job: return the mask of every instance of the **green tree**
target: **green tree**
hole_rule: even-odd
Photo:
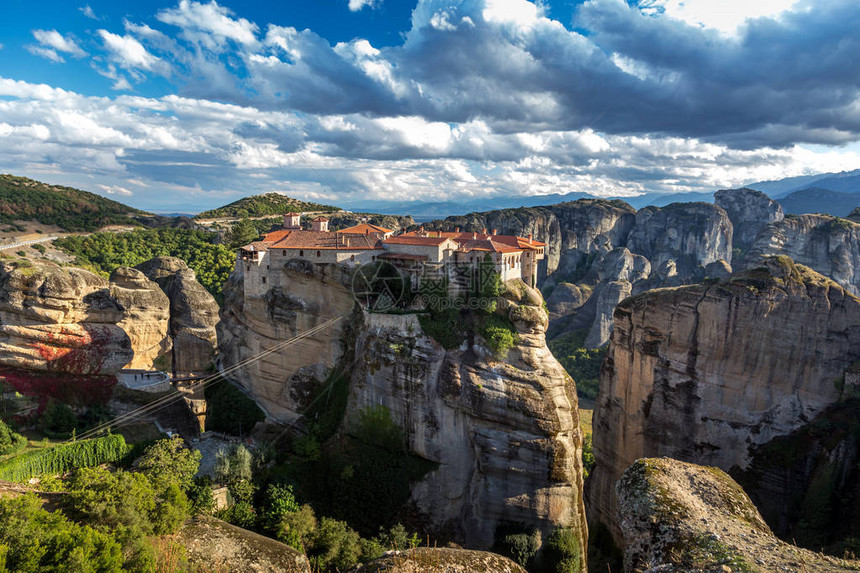
[[[243,218],[233,224],[226,238],[230,247],[234,249],[252,242],[258,239],[259,235],[256,227],[252,221],[247,218]]]
[[[157,491],[163,491],[173,484],[177,485],[181,490],[186,491],[190,489],[193,483],[193,479],[199,468],[201,453],[186,447],[184,440],[177,435],[172,438],[160,440],[145,450],[139,462],[139,468],[150,480]]]
[[[313,565],[324,570],[344,571],[359,562],[362,551],[359,534],[349,527],[345,522],[324,517],[320,520],[313,537],[313,543],[308,555]]]

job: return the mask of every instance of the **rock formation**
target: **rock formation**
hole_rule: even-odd
[[[748,268],[756,266],[763,257],[775,255],[787,255],[797,262],[833,279],[853,294],[860,294],[860,224],[827,215],[801,215],[788,218],[778,223],[770,224],[761,232],[745,257],[744,267]]]
[[[689,464],[667,458],[638,460],[626,470],[618,483],[617,492],[619,501],[618,516],[625,546],[624,571],[655,571],[677,573],[692,571],[757,571],[761,572],[808,571],[832,572],[856,570],[860,563],[821,555],[788,544],[775,537],[741,487],[720,469]]]
[[[714,196],[714,203],[726,211],[733,226],[733,247],[743,250],[747,249],[754,241],[758,234],[767,224],[782,221],[784,217],[783,210],[779,203],[771,199],[762,192],[746,188],[740,189],[730,189],[717,191]]]
[[[364,408],[379,405],[387,407],[393,420],[405,430],[409,451],[440,465],[412,487],[411,502],[435,528],[472,547],[487,548],[493,545],[495,530],[501,523],[516,523],[542,531],[544,540],[555,526],[572,526],[583,548],[587,538],[581,494],[581,442],[575,385],[547,349],[544,336],[547,321],[539,292],[518,281],[511,281],[496,311],[506,314],[518,328],[519,341],[503,359],[496,359],[477,334],[459,348],[447,351],[423,332],[415,315],[385,315],[365,313],[355,344],[356,359],[349,390],[348,418],[354,418]]]
[[[255,573],[263,571],[276,571],[282,573],[311,573],[310,563],[305,555],[282,543],[211,517],[196,517],[182,527],[177,536],[179,541],[185,545],[189,562],[197,569],[207,571],[227,571],[238,573]]]
[[[581,493],[581,442],[575,385],[550,353],[543,338],[547,323],[540,293],[519,281],[508,283],[510,293],[498,301],[498,311],[510,317],[519,331],[519,341],[502,360],[495,357],[476,333],[459,349],[447,350],[423,332],[417,316],[355,312],[348,267],[293,261],[284,264],[282,273],[269,273],[269,284],[262,294],[245,293],[241,264],[228,281],[219,332],[222,366],[227,367],[334,317],[347,317],[340,324],[301,343],[272,353],[259,363],[236,374],[236,379],[273,419],[296,424],[330,372],[339,363],[349,377],[349,396],[343,428],[349,430],[366,407],[387,406],[393,421],[404,430],[409,452],[440,465],[411,486],[410,503],[430,527],[471,547],[490,548],[499,523],[517,523],[535,528],[547,535],[557,526],[571,526],[583,548],[587,537]]]
[[[409,551],[394,551],[364,565],[360,565],[350,569],[349,573],[522,573],[527,571],[508,558],[492,553],[460,549],[440,548],[417,548]]]
[[[847,217],[847,219],[852,221],[856,223],[860,223],[860,207],[856,207]]]
[[[600,376],[600,392],[594,415],[594,453],[597,465],[589,481],[589,511],[612,527],[616,511],[615,484],[624,469],[639,457],[665,456],[724,468],[747,468],[751,448],[793,431],[839,399],[843,391],[834,384],[856,360],[860,360],[860,300],[832,281],[783,257],[765,259],[763,266],[708,284],[655,290],[625,299],[615,310],[615,327]]]
[[[176,278],[168,285],[167,294],[140,270],[120,266],[111,276],[110,281],[83,269],[64,267],[48,262],[9,261],[0,263],[0,365],[26,370],[36,370],[77,375],[114,374],[123,368],[166,368],[172,348],[180,357],[180,364],[196,366],[185,371],[202,370],[211,362],[214,345],[214,328],[217,306],[211,296],[196,281],[192,272],[179,260]]]
[[[270,272],[270,288],[259,294],[245,295],[243,267],[239,264],[224,286],[225,299],[218,328],[221,364],[226,367],[258,354],[334,317],[350,317],[355,301],[348,287],[351,277],[346,267],[314,265],[300,260],[292,260],[284,265],[280,276]],[[302,341],[297,345],[281,352],[274,352],[230,376],[238,382],[271,418],[286,423],[295,422],[301,415],[343,353],[343,338],[348,320],[344,320],[337,326]]]
[[[150,280],[139,270],[120,266],[110,277],[110,295],[119,305],[123,313],[123,319],[117,324],[129,336],[134,354],[132,361],[125,367],[136,369],[151,369],[157,361],[163,361],[163,357],[168,356],[172,347],[172,341],[169,335],[170,310],[168,297],[163,293],[157,284]]]
[[[108,281],[90,272],[81,269],[60,267],[52,263],[32,263],[24,261],[0,262],[0,364],[21,369],[73,374],[113,374],[132,360],[133,352],[130,338],[118,324],[124,319],[123,309],[110,294]]]
[[[212,364],[215,345],[217,344],[216,326],[219,314],[218,304],[212,296],[196,279],[195,273],[181,259],[170,257],[158,257],[137,266],[148,278],[158,284],[169,300],[170,316],[169,332],[173,340],[172,367],[174,372],[181,374],[199,373],[208,370]]]

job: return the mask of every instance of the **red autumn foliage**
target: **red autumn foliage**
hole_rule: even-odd
[[[86,374],[96,374],[101,371],[110,353],[112,336],[110,330],[106,327],[97,327],[89,325],[83,325],[83,331],[60,333],[48,332],[44,334],[45,342],[34,343],[34,347],[42,358],[46,361],[49,369],[51,370],[81,375]]]
[[[36,398],[39,404],[38,413],[42,412],[49,401],[54,400],[69,404],[88,406],[107,403],[110,399],[117,381],[116,376],[82,376],[45,373],[8,368],[0,368],[0,374],[13,389],[22,394]]]

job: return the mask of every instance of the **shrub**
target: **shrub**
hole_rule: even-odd
[[[0,422],[0,456],[11,454],[21,449],[27,445],[27,441],[25,437],[12,431],[1,419]]]
[[[458,347],[464,342],[465,338],[464,334],[466,330],[461,318],[459,310],[452,308],[448,309],[419,315],[418,319],[424,333],[434,339],[446,349],[453,349]]]
[[[266,488],[264,508],[262,516],[263,527],[268,530],[274,532],[278,530],[282,519],[286,514],[299,512],[299,506],[293,493],[293,489],[291,485],[271,484]]]
[[[328,570],[345,571],[358,562],[361,556],[361,549],[360,536],[344,522],[325,517],[320,520],[317,528],[313,536],[313,542],[308,554],[313,566],[320,569]]]
[[[174,484],[184,491],[191,488],[194,476],[197,472],[202,454],[198,451],[187,448],[182,438],[177,436],[170,439],[160,440],[146,449],[139,462],[139,468],[150,480],[159,492]]]
[[[40,571],[74,571],[113,572],[120,571],[123,563],[121,545],[108,533],[104,533],[87,526],[74,523],[58,512],[51,513],[41,508],[41,502],[35,495],[29,494],[15,499],[0,500],[0,570],[26,573]]]
[[[51,399],[48,403],[39,420],[39,424],[46,435],[53,437],[60,437],[65,438],[69,437],[77,425],[77,417],[68,405]]]
[[[518,335],[515,327],[507,318],[494,314],[490,314],[482,317],[481,322],[480,334],[485,340],[495,356],[499,358],[503,358],[507,354],[508,350],[516,344],[518,340]]]
[[[553,573],[578,573],[582,570],[581,559],[581,552],[582,550],[575,532],[572,528],[564,527],[554,529],[547,542],[546,553],[546,558],[550,566],[549,570]]]
[[[282,514],[279,521],[276,532],[276,538],[287,544],[306,554],[312,542],[317,525],[316,518],[312,509],[309,505],[303,505],[296,511]]]
[[[23,482],[32,477],[44,474],[61,474],[74,469],[121,461],[130,449],[121,435],[109,435],[104,437],[30,451],[0,463],[0,479],[19,482]]]

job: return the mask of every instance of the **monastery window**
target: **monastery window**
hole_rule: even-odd
[[[250,271],[250,265],[246,265],[246,271]]]
[[[264,276],[260,278],[262,278],[262,284],[266,284],[267,279],[268,278]]]
[[[354,255],[350,255],[350,261],[353,262],[355,261],[355,255],[353,254]]]
[[[299,253],[299,257],[304,257],[303,250],[300,250]]]
[[[316,255],[318,258],[321,257],[321,252],[318,250],[316,253]]]

